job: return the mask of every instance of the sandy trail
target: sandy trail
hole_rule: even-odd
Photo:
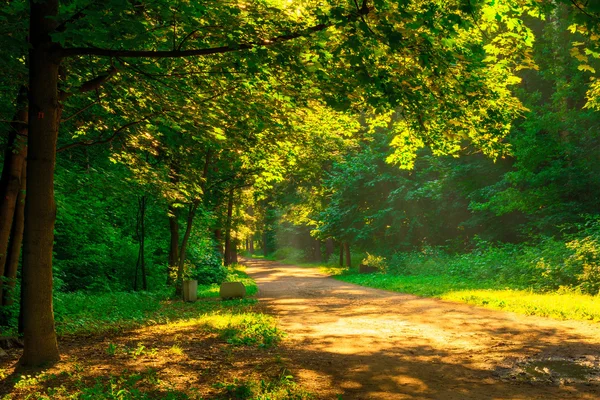
[[[600,325],[585,322],[561,321],[484,309],[466,305],[366,288],[334,280],[312,269],[258,260],[244,260],[248,272],[259,284],[259,296],[267,311],[279,317],[280,325],[289,335],[281,350],[293,367],[296,378],[322,399],[600,399],[600,383],[596,373],[600,370]],[[552,361],[530,370],[523,369],[535,360]],[[557,369],[545,369],[547,364]],[[582,370],[582,365],[592,368]]]

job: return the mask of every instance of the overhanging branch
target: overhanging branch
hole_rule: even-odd
[[[115,131],[114,131],[112,135],[104,139],[75,142],[57,149],[57,152],[61,152],[67,150],[77,147],[85,146],[85,147],[99,144],[103,144],[111,142],[122,132],[131,127],[139,124],[147,120],[163,113],[162,111],[160,112],[154,113],[144,117],[138,120],[130,122],[122,126]]]
[[[136,58],[175,58],[221,54],[262,47],[270,46],[302,37],[306,37],[323,30],[336,25],[338,22],[331,22],[318,24],[297,32],[284,35],[280,35],[269,39],[211,48],[180,50],[180,48],[166,51],[154,50],[127,50],[109,49],[90,47],[85,47],[67,48],[61,49],[59,55],[62,57],[72,57],[84,55],[91,55],[105,57]],[[366,5],[368,1],[364,0],[361,8],[347,16],[347,21],[354,21],[367,15],[372,9]]]

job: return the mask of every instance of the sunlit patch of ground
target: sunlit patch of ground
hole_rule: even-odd
[[[295,378],[278,352],[274,338],[279,336],[272,318],[258,313],[243,313],[229,314],[222,310],[218,315],[206,315],[167,324],[160,324],[120,333],[101,335],[63,337],[59,344],[62,355],[61,362],[48,368],[28,371],[15,368],[21,350],[11,348],[0,362],[0,399],[64,399],[71,398],[100,399],[237,399],[255,398],[284,399],[302,399],[311,397],[294,382]]]

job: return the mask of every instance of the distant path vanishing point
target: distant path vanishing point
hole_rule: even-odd
[[[318,399],[505,399],[600,399],[600,324],[531,317],[480,308],[467,305],[368,288],[342,282],[326,276],[314,268],[307,268],[254,259],[244,259],[248,274],[258,282],[260,299],[267,312],[278,317],[280,326],[288,335],[281,349],[298,382],[316,395]]]

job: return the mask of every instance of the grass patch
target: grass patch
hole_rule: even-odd
[[[532,290],[515,287],[507,287],[491,281],[478,281],[450,276],[401,276],[381,274],[360,274],[346,273],[334,277],[343,281],[369,287],[460,302],[528,315],[534,315],[564,320],[570,319],[575,320],[600,321],[600,297],[582,294],[572,291],[566,291],[551,293],[536,293]]]
[[[248,326],[256,322],[268,337],[263,340],[256,339],[256,343],[261,344],[275,342],[272,338],[275,334],[268,329],[274,329],[275,321],[268,321],[259,313],[253,311],[257,301],[249,298],[239,300],[213,301],[201,300],[194,303],[185,303],[170,299],[166,293],[130,292],[122,292],[95,294],[79,292],[75,293],[56,293],[54,297],[54,306],[57,335],[84,335],[122,332],[122,331],[146,326],[184,321],[194,321],[199,324],[202,320],[211,321],[230,318],[233,324]],[[257,293],[256,283],[244,273],[244,267],[238,266],[229,269],[228,280],[242,281],[247,289],[247,293],[251,296]],[[218,297],[219,285],[201,285],[198,290],[200,298]],[[243,321],[238,323],[240,314],[244,316]],[[16,333],[9,330],[2,334]],[[212,323],[206,322],[207,327]]]
[[[295,383],[291,374],[284,368],[279,376],[274,379],[257,381],[255,380],[242,380],[236,379],[232,382],[220,382],[214,385],[214,387],[221,390],[223,395],[222,399],[237,399],[241,400],[245,399],[262,400],[296,400],[315,399],[313,395],[300,387]]]

